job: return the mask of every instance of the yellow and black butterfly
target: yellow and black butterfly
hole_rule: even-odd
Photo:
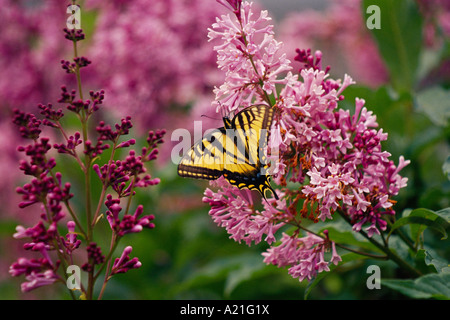
[[[226,180],[240,189],[246,188],[259,191],[265,199],[265,190],[270,190],[277,200],[277,195],[270,185],[265,162],[264,150],[267,145],[268,136],[273,116],[273,109],[266,105],[254,105],[240,111],[231,119],[223,117],[224,127],[218,128],[207,134],[199,141],[195,143],[192,147],[182,158],[178,166],[178,174],[183,177],[187,177],[199,179],[214,180],[223,175]]]

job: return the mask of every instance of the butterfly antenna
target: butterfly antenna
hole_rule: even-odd
[[[210,119],[213,120],[220,120],[222,119],[217,119],[207,115],[203,114],[202,113],[201,117],[205,117]]]

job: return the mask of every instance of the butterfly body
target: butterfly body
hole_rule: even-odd
[[[240,189],[246,188],[252,190],[258,190],[265,199],[265,191],[269,190],[278,198],[276,194],[269,184],[269,177],[266,173],[264,150],[267,145],[268,132],[272,123],[273,111],[268,105],[256,105],[244,109],[236,114],[233,119],[223,118],[224,126],[206,134],[202,140],[196,142],[188,152],[183,156],[178,167],[178,174],[183,177],[187,177],[199,179],[214,180],[223,175],[231,184],[236,186]]]

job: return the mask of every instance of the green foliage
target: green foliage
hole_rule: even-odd
[[[422,49],[422,32],[423,20],[414,1],[410,0],[379,0],[375,1],[369,0],[363,0],[364,14],[368,6],[375,4],[380,8],[381,16],[381,24],[380,29],[372,29],[372,33],[375,38],[378,45],[379,51],[382,56],[391,76],[393,87],[400,92],[411,90],[417,81],[417,73],[419,65],[419,60]]]
[[[445,128],[449,125],[450,111],[450,91],[438,86],[435,86],[428,89],[422,91],[417,94],[417,106],[420,112],[422,112],[431,120],[434,125]]]
[[[419,225],[419,227],[415,226],[411,226],[411,238],[418,240],[420,236],[427,227],[431,228],[440,233],[442,236],[441,240],[447,239],[447,235],[446,230],[449,225],[449,221],[448,212],[450,208],[448,208],[441,211],[441,213],[436,213],[430,210],[426,209],[416,209],[409,213],[410,214],[397,220],[391,227],[389,235],[400,227],[411,224],[414,225]]]
[[[450,273],[441,273],[439,274],[429,274],[421,277],[414,280],[382,280],[382,284],[396,290],[409,297],[417,299],[426,299],[430,298],[450,300]]]

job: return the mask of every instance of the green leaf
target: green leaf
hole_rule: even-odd
[[[253,256],[248,256],[246,255],[242,261],[240,267],[229,272],[228,276],[226,280],[224,292],[225,296],[230,296],[234,289],[241,283],[250,279],[258,272],[266,267],[262,260],[263,260],[261,255]]]
[[[419,110],[426,114],[427,117],[436,125],[441,127],[445,127],[448,125],[450,116],[450,90],[446,90],[440,87],[433,87],[419,93],[417,96],[416,103]]]
[[[382,279],[381,284],[397,291],[409,297],[417,299],[428,299],[432,298],[450,300],[450,273],[441,273],[439,274],[428,274],[414,280],[410,280]]]
[[[448,261],[439,256],[434,252],[430,252],[430,250],[421,249],[417,251],[416,259],[422,260],[425,265],[430,266],[434,268],[433,272],[442,273],[446,273],[450,272],[450,269]]]
[[[448,156],[442,167],[443,171],[444,174],[447,175],[447,179],[450,180],[450,156]]]
[[[437,215],[443,219],[448,223],[450,223],[450,207],[443,209],[436,212],[433,212]]]
[[[415,240],[422,231],[426,228],[423,227],[429,227],[441,233],[442,235],[442,240],[447,238],[446,228],[448,228],[449,224],[445,219],[431,210],[421,208],[413,210],[407,217],[403,217],[398,220],[392,225],[391,230],[388,237],[397,229],[403,226],[411,224],[418,224],[422,226],[421,228],[414,230],[412,236]]]
[[[243,282],[252,278],[254,274],[262,270],[266,267],[260,254],[247,254],[243,255],[230,256],[215,260],[201,268],[194,270],[191,274],[187,276],[186,280],[178,286],[177,291],[187,291],[193,288],[206,285],[221,280],[225,280],[225,286],[224,293],[226,296],[230,295],[237,286]]]
[[[431,146],[443,140],[443,134],[441,129],[435,126],[430,126],[425,128],[416,134],[413,138],[411,142],[406,148],[406,155],[410,158],[415,158],[420,157],[418,156],[424,153],[422,152]]]
[[[416,3],[412,0],[379,0],[375,1],[371,0],[363,0],[363,15],[366,20],[370,18],[370,10],[367,14],[367,8],[372,5],[377,5],[380,9],[380,29],[372,29],[371,31],[377,43],[380,52],[389,70],[393,85],[396,90],[402,92],[410,92],[414,85],[417,79],[417,74],[422,45],[422,28],[423,20],[417,7]]]
[[[335,242],[343,245],[352,246],[376,253],[384,253],[366,239],[359,233],[352,230],[352,226],[343,220],[339,218],[334,218],[333,223],[325,226],[315,225],[318,227],[311,227],[311,230],[319,232],[323,232],[324,230],[328,230],[328,234],[331,240]]]

